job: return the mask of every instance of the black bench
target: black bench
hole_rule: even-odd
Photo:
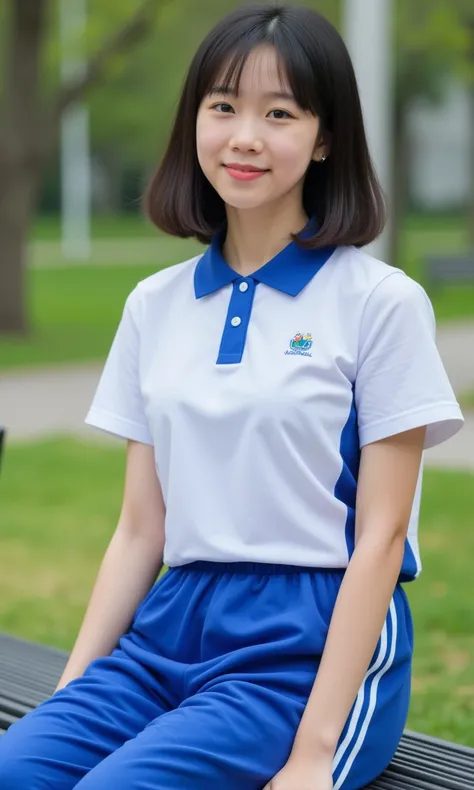
[[[391,765],[371,786],[371,790],[474,790],[474,749],[453,744],[437,739],[406,731]],[[11,724],[52,694],[65,666],[68,654],[60,650],[38,645],[6,635],[0,634],[0,733],[4,732]]]
[[[454,284],[474,282],[474,252],[470,255],[432,255],[425,258],[424,265],[424,283],[428,289],[432,290],[436,287],[447,283]]]

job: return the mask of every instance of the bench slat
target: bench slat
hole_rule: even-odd
[[[455,768],[459,767],[467,770],[471,770],[472,762],[468,755],[463,757],[462,753],[458,754],[453,751],[452,755],[441,749],[435,753],[433,749],[419,748],[419,744],[404,739],[400,744],[398,750],[401,756],[409,760],[415,760],[420,764],[424,764],[425,760],[431,765],[439,763],[442,766],[451,766]]]
[[[392,761],[392,765],[400,774],[415,778],[423,779],[428,773],[433,780],[438,780],[440,783],[446,779],[446,766],[443,771],[439,766],[435,767],[431,761],[427,760],[422,764],[417,763],[415,768],[404,759],[396,755]],[[472,778],[472,771],[456,768],[451,768],[449,774],[449,778],[452,784],[448,785],[455,790],[464,789],[466,781]]]

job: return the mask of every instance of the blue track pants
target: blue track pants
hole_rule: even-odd
[[[220,563],[202,561],[171,569],[162,576],[139,606],[132,624],[111,655],[92,662],[84,674],[16,723],[0,739],[0,786],[1,790],[234,790],[260,790],[286,763],[316,675],[343,572],[256,563]],[[405,592],[397,585],[377,648],[341,737],[334,761],[334,790],[361,788],[382,772],[393,756],[405,725],[409,701],[412,645],[412,625]]]

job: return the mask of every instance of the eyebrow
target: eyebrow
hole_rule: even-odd
[[[263,94],[263,98],[268,98],[289,100],[294,102],[295,98],[292,93],[286,92],[271,91]],[[227,87],[223,85],[216,85],[209,91],[209,95],[215,94],[230,95],[236,96],[235,89]]]

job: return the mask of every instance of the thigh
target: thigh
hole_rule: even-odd
[[[390,762],[397,748],[405,726],[410,702],[411,670],[413,643],[413,633],[411,616],[407,599],[402,587],[397,586],[378,645],[342,734],[333,764],[334,790],[357,790],[367,785],[383,772]]]
[[[298,725],[305,705],[296,698],[242,679],[234,679],[215,684],[212,688],[189,697],[177,708],[149,724],[137,737],[125,744],[91,771],[77,786],[77,790],[188,790],[260,790],[278,771],[288,759]]]
[[[130,738],[134,737],[150,722],[170,708],[159,683],[145,669],[118,647],[110,656],[99,659],[90,665],[83,676],[73,681],[12,726],[0,740],[0,787],[4,790],[44,790],[68,790],[75,787],[85,774]]]
[[[314,653],[310,654],[300,644],[298,649],[272,645],[270,641],[213,661],[212,672],[207,663],[188,668],[192,677],[185,687],[200,687],[176,708],[148,724],[134,739],[127,742],[88,773],[78,785],[77,790],[172,790],[260,790],[287,762],[313,683],[319,661],[315,619],[312,631]],[[334,763],[335,790],[354,790],[362,787],[382,772],[392,757],[402,733],[408,706],[412,645],[411,620],[405,596],[401,588],[397,588],[374,656],[341,737]]]

